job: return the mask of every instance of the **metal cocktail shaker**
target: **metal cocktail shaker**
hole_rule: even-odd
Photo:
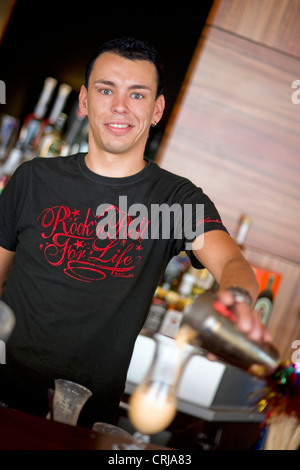
[[[235,366],[255,375],[262,377],[272,375],[279,365],[280,360],[278,351],[270,344],[251,341],[246,335],[238,330],[231,318],[234,314],[214,298],[210,293],[204,293],[197,298],[188,308],[183,318],[179,334],[183,337],[189,338],[188,342],[207,351],[212,353],[229,365]]]

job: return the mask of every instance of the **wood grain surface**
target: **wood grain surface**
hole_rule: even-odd
[[[300,123],[300,103],[293,103],[292,94],[299,89],[292,88],[292,84],[300,78],[300,0],[216,0],[201,36],[157,156],[157,161],[162,167],[186,177],[202,188],[215,202],[230,233],[234,236],[241,214],[248,214],[253,220],[246,241],[246,257],[253,265],[281,273],[282,279],[268,326],[283,360],[291,359],[293,352],[293,340],[300,340]]]
[[[300,0],[216,0],[214,4],[207,22],[208,23],[222,28],[233,33],[282,52],[300,58]]]
[[[300,225],[300,105],[292,104],[292,82],[300,76],[299,61],[213,27],[206,27],[198,47],[196,63],[191,65],[190,74],[187,78],[181,99],[178,103],[157,158],[161,166],[189,178],[196,184],[202,187],[215,202],[228,229],[233,232],[241,214],[246,213],[252,217],[253,222],[249,235],[249,244],[300,263],[300,245],[299,241]]]

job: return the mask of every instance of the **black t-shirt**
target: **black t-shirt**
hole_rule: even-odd
[[[70,156],[45,159],[37,158],[21,165],[10,180],[0,198],[0,246],[17,253],[2,298],[16,314],[16,327],[7,344],[6,364],[0,372],[6,375],[6,382],[15,381],[14,388],[22,387],[24,396],[28,389],[27,403],[35,395],[34,402],[46,401],[46,390],[56,378],[65,378],[87,386],[94,394],[87,404],[91,409],[95,402],[93,420],[109,420],[122,395],[135,340],[143,325],[156,287],[171,257],[184,250],[188,253],[196,267],[201,267],[190,251],[190,242],[204,230],[226,230],[214,205],[203,192],[188,180],[162,169],[156,163],[148,162],[143,170],[132,176],[120,178],[103,177],[90,171],[85,164],[84,153]],[[29,410],[35,412],[34,405]]]

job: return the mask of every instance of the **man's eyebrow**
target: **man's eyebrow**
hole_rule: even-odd
[[[109,86],[113,86],[113,87],[115,86],[114,82],[107,80],[101,79],[96,80],[94,81],[94,85],[99,84],[107,85]]]
[[[151,91],[151,88],[149,86],[138,84],[133,84],[135,85],[131,85],[129,88],[130,90],[134,89],[149,90]]]
[[[103,79],[99,79],[94,81],[94,85],[100,84],[109,86],[114,87],[117,85],[112,81]],[[151,88],[149,86],[140,84],[134,84],[129,87],[129,90],[137,89],[146,90],[150,90],[151,92]]]

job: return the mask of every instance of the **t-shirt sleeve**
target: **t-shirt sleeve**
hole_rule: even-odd
[[[22,196],[22,189],[24,185],[25,176],[24,167],[26,165],[21,165],[10,178],[0,196],[0,246],[11,251],[15,251],[18,243],[17,218],[22,209],[25,195]]]
[[[190,258],[193,266],[199,269],[203,268],[202,264],[197,260],[192,251],[192,244],[195,239],[202,234],[214,230],[219,230],[229,233],[224,225],[220,214],[212,200],[203,192],[201,188],[198,188],[193,185],[185,187],[185,196],[181,195],[182,218],[178,222],[182,224],[177,233],[181,232],[183,236],[177,240],[177,249],[180,251],[185,251]],[[176,237],[176,227],[175,229],[175,239]]]

